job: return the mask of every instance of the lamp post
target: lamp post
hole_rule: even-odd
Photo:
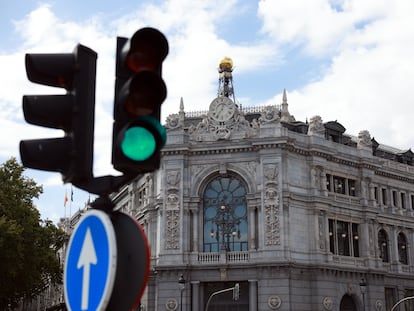
[[[184,310],[183,309],[182,305],[184,304],[182,304],[183,298],[183,292],[185,288],[185,284],[186,282],[183,276],[183,274],[181,274],[178,281],[180,293],[180,311]]]
[[[234,238],[236,237],[240,239],[241,236],[240,229],[237,228],[240,223],[241,217],[237,217],[234,213],[234,208],[230,205],[226,205],[223,201],[220,206],[216,210],[216,215],[210,220],[218,227],[216,232],[212,227],[209,235],[213,238],[216,237],[216,239],[221,245],[220,249],[224,251],[230,251],[230,236],[233,240],[233,250],[234,248]],[[221,234],[221,238],[220,240],[219,234]]]
[[[365,311],[365,296],[367,285],[365,278],[361,278],[359,285],[363,300],[363,310]]]

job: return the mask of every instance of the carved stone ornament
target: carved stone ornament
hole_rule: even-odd
[[[179,214],[179,210],[167,210],[166,213],[166,218],[165,239],[165,248],[168,249],[178,249],[179,247],[179,224],[180,226],[179,219],[180,219]]]
[[[318,217],[319,238],[319,247],[321,250],[325,250],[325,218],[323,215]]]
[[[310,120],[308,130],[308,135],[313,135],[324,136],[325,132],[325,128],[323,124],[322,119],[320,116],[314,116],[310,118]]]
[[[381,300],[377,300],[375,303],[375,310],[378,311],[382,311],[383,309],[383,304]]]
[[[168,171],[166,174],[166,181],[167,185],[166,196],[166,202],[165,225],[165,249],[179,249],[180,225],[180,195],[179,188],[180,180],[181,176],[179,171]]]
[[[168,187],[169,188],[178,188],[178,187],[180,180],[180,172],[178,171],[169,171],[168,170],[166,179]]]
[[[202,121],[195,125],[191,125],[188,130],[190,140],[197,141],[211,141],[235,139],[240,139],[257,136],[258,130],[257,122],[251,123],[247,120],[245,118],[242,112],[241,113],[236,107],[234,114],[228,119],[220,119],[214,118],[212,113],[210,112],[203,117]]]
[[[280,211],[279,204],[278,181],[279,170],[277,164],[268,164],[263,166],[263,170],[265,179],[264,184],[264,214],[265,236],[265,245],[280,245],[280,219],[279,215]]]
[[[180,127],[179,116],[178,114],[171,114],[166,118],[166,122],[165,127],[168,129],[175,129],[179,127]]]
[[[180,206],[178,191],[174,189],[169,189],[167,195],[167,200],[166,209],[169,210],[179,210]]]
[[[177,300],[173,298],[168,298],[170,299],[167,299],[165,306],[166,306],[166,310],[171,311],[175,311],[177,309],[178,305],[178,304]]]
[[[259,118],[259,123],[262,124],[273,122],[280,122],[279,111],[275,106],[267,106],[265,107],[264,107]]]
[[[369,131],[365,130],[363,130],[359,132],[358,137],[357,146],[360,148],[366,147],[370,147],[372,146],[371,137]]]
[[[282,301],[280,297],[276,295],[273,295],[268,298],[268,305],[271,310],[276,310],[280,308],[282,303]]]
[[[329,311],[333,309],[333,301],[331,297],[325,297],[323,300],[322,304],[323,304],[324,309]]]

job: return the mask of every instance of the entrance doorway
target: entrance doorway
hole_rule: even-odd
[[[357,311],[357,309],[354,301],[352,297],[353,296],[348,295],[344,295],[341,301],[340,306],[340,311]]]
[[[233,299],[233,291],[230,291],[216,295],[211,299],[209,306],[208,311],[249,311],[249,286],[248,282],[215,282],[213,283],[204,283],[204,298],[203,311],[211,294],[218,291],[234,287],[235,283],[239,283],[240,288],[239,291],[239,300],[235,301]]]

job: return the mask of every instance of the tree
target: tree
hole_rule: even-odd
[[[48,284],[60,284],[62,280],[62,270],[56,251],[62,247],[65,239],[65,233],[54,225],[50,220],[41,220],[39,212],[33,204],[33,199],[38,197],[43,191],[42,186],[38,186],[34,180],[23,176],[24,168],[14,158],[12,158],[0,166],[0,311],[14,306],[22,299],[31,299],[43,291]]]

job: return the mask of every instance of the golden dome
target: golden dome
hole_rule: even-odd
[[[229,70],[231,71],[233,67],[233,63],[232,59],[226,56],[220,61],[219,68],[222,70]]]

